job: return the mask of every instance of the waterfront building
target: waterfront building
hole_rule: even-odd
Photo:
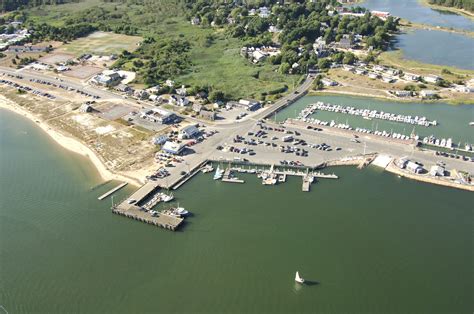
[[[421,173],[423,171],[423,167],[422,167],[418,164],[414,162],[410,161],[409,160],[406,164],[406,169],[411,172],[417,174]]]
[[[185,144],[168,141],[163,145],[162,149],[164,152],[175,155],[178,155],[182,154],[186,147]]]
[[[434,75],[427,75],[429,76],[425,76],[424,79],[427,83],[431,83],[435,84],[442,80],[442,78],[438,76]]]
[[[328,87],[333,86],[337,86],[338,84],[337,82],[332,80],[326,79],[322,78],[324,79],[321,79],[321,81],[323,84],[323,85]]]
[[[165,134],[161,134],[163,135],[158,135],[154,137],[153,136],[152,143],[156,145],[161,145],[165,143],[169,140],[168,136]]]
[[[430,175],[435,176],[439,176],[441,177],[445,175],[445,169],[442,167],[437,165],[433,165],[435,166],[432,166],[429,172]]]
[[[245,108],[249,111],[253,111],[258,110],[261,106],[260,102],[259,102],[255,100],[250,100],[240,99],[238,103],[233,103]]]
[[[188,139],[192,138],[197,137],[200,133],[199,129],[194,125],[188,125],[180,130],[179,135],[180,137],[184,139]]]
[[[423,90],[420,92],[420,96],[424,98],[433,98],[437,96],[437,92],[433,90]]]

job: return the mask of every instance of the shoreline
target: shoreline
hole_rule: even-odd
[[[433,4],[429,3],[428,0],[419,0],[419,3],[430,8],[435,10],[446,11],[458,14],[474,20],[474,13],[469,11],[468,10],[455,7],[451,7]]]
[[[95,152],[79,140],[70,136],[65,135],[59,131],[53,128],[41,119],[37,117],[32,113],[16,104],[15,102],[0,94],[0,108],[4,109],[22,116],[26,118],[32,122],[47,134],[53,140],[62,147],[70,151],[85,157],[87,157],[94,166],[102,180],[106,181],[111,180],[116,180],[126,182],[137,187],[141,186],[143,183],[138,179],[115,173],[107,168],[105,164],[100,159]]]
[[[417,181],[446,187],[454,188],[467,191],[474,192],[474,185],[468,185],[458,184],[454,182],[443,180],[437,177],[429,177],[417,174],[412,174],[402,170],[398,168],[394,165],[392,161],[384,170],[394,175],[398,175],[398,176]]]

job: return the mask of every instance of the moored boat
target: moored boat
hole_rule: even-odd
[[[300,277],[299,273],[297,270],[295,277],[295,282],[302,284],[303,284],[305,280],[303,279],[305,278]]]
[[[161,193],[160,196],[161,201],[165,202],[169,202],[173,200],[174,199],[174,195],[171,193],[169,194]]]
[[[218,180],[222,178],[224,173],[224,170],[221,170],[219,166],[217,166],[216,171],[213,178],[214,180]]]

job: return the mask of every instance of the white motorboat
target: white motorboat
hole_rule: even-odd
[[[171,193],[169,194],[161,193],[160,196],[161,201],[166,202],[164,203],[172,201],[174,199],[174,195]]]
[[[181,217],[184,216],[188,215],[190,213],[182,207],[178,207],[174,209],[173,208],[173,213],[176,215]]]
[[[474,122],[470,122],[469,125],[470,126],[474,126]]]
[[[306,281],[301,277],[300,276],[298,271],[297,270],[295,277],[295,282],[302,284]]]

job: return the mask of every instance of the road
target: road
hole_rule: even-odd
[[[304,157],[282,153],[277,149],[266,146],[251,146],[256,152],[256,156],[240,155],[256,163],[271,163],[278,164],[283,159],[287,160],[300,161],[309,166],[314,166],[326,161],[359,154],[376,152],[396,157],[408,156],[414,160],[423,163],[426,169],[440,160],[445,162],[448,169],[457,169],[474,173],[474,163],[439,157],[430,152],[415,150],[411,145],[388,142],[383,138],[372,135],[362,135],[360,144],[349,141],[354,135],[341,133],[336,130],[327,129],[322,132],[318,132],[293,125],[287,125],[286,128],[290,130],[298,130],[301,134],[301,138],[312,144],[326,143],[334,147],[341,147],[343,150],[327,152],[308,148],[310,156]],[[182,117],[199,124],[208,129],[219,130],[217,134],[192,147],[193,153],[185,156],[185,162],[178,164],[170,170],[171,176],[166,179],[167,184],[171,185],[180,178],[182,170],[187,172],[207,159],[217,159],[221,158],[231,160],[236,156],[232,153],[226,153],[216,150],[217,146],[233,145],[233,139],[236,135],[247,136],[248,131],[258,131],[257,121],[269,116],[290,104],[305,93],[312,85],[314,78],[308,75],[305,80],[296,90],[277,101],[272,105],[243,120],[226,123],[209,123],[196,118]],[[100,97],[104,100],[118,100],[133,107],[141,107],[154,108],[155,106],[146,102],[125,100],[122,96],[103,89],[62,78],[62,82],[39,73],[33,73],[25,71],[20,72],[0,66],[0,74],[22,75],[27,86],[29,79],[37,79],[74,88]],[[269,132],[269,137],[283,137],[282,133]],[[267,120],[266,124],[275,127],[282,127]],[[284,143],[276,139],[278,146]]]

